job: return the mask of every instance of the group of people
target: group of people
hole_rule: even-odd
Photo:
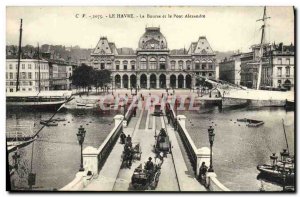
[[[125,162],[126,166],[130,168],[132,164],[133,156],[132,139],[130,135],[129,134],[126,138],[126,135],[122,132],[120,135],[120,143],[123,144],[124,144],[123,158],[123,162]]]

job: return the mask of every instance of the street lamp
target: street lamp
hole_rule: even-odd
[[[138,77],[138,66],[137,64],[136,71],[136,77],[135,90],[135,94],[137,97],[137,91]]]
[[[280,152],[281,158],[281,160],[283,164],[283,168],[281,172],[281,173],[283,180],[283,191],[287,190],[286,189],[286,182],[287,174],[285,166],[287,162],[287,158],[289,157],[289,151],[288,153],[286,149],[283,149],[283,152]]]
[[[212,161],[212,149],[214,140],[215,132],[214,134],[214,130],[211,125],[208,129],[209,140],[210,144],[210,166],[208,170],[208,172],[214,172]]]
[[[77,136],[78,141],[81,147],[81,162],[79,171],[84,171],[83,164],[83,158],[82,151],[82,147],[84,140],[86,132],[84,128],[83,128],[81,124],[79,129],[78,127],[78,133],[76,134]]]
[[[273,168],[275,168],[275,166],[277,162],[278,156],[276,156],[276,153],[272,153],[271,157],[270,155],[270,160],[271,158]]]
[[[126,106],[125,101],[124,104],[120,107],[123,107],[124,108],[123,113],[124,119],[125,121],[125,111],[126,113],[125,109]]]

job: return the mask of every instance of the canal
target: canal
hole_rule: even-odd
[[[215,128],[215,139],[213,147],[213,167],[220,181],[231,190],[236,191],[259,191],[262,185],[266,191],[281,191],[282,187],[266,181],[257,180],[258,171],[255,167],[259,164],[270,163],[269,156],[273,153],[279,154],[286,145],[282,122],[282,118],[284,121],[290,153],[294,156],[294,111],[287,112],[282,108],[248,108],[232,110],[225,110],[221,111],[216,107],[200,107],[200,111],[182,111],[178,114],[183,114],[187,116],[186,123],[187,129],[198,148],[205,147],[209,147],[208,134],[207,128],[211,125]],[[252,128],[241,122],[237,122],[237,118],[249,118],[264,121],[264,125]]]
[[[47,190],[60,189],[74,179],[75,175],[79,168],[80,162],[80,147],[78,143],[76,134],[81,124],[86,129],[86,135],[83,148],[88,146],[99,147],[113,127],[114,125],[113,120],[114,114],[107,114],[105,115],[85,110],[72,110],[67,112],[58,113],[54,118],[65,118],[67,121],[59,121],[58,126],[46,127],[41,131],[37,140],[33,143],[19,150],[20,156],[19,162],[18,177],[15,182],[19,188],[28,188],[27,178],[31,168],[31,157],[32,159],[32,172],[36,174],[36,183],[33,189],[40,190]],[[17,112],[7,111],[6,127],[8,131],[16,125],[31,125],[36,132],[41,127],[40,120],[50,118],[53,113],[41,112]],[[10,154],[9,160],[10,164],[14,164]]]

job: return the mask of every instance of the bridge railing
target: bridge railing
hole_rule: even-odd
[[[118,140],[120,135],[123,130],[124,123],[124,115],[116,115],[114,118],[114,123],[115,123],[114,127],[102,143],[99,148],[95,148],[90,146],[86,147],[83,151],[83,166],[85,170],[84,172],[78,172],[74,180],[60,190],[66,191],[69,190],[81,190],[88,181],[94,177],[97,177],[106,160],[114,146]],[[130,105],[125,115],[126,119],[130,119],[133,114],[136,105],[138,101],[136,98]]]
[[[196,177],[200,176],[199,175],[199,169],[203,161],[208,167],[210,163],[210,149],[206,147],[203,147],[199,149],[198,150],[194,143],[187,130],[185,125],[185,121],[186,117],[183,115],[176,115],[174,109],[174,107],[168,103],[167,104],[166,111],[172,122],[175,130],[177,130],[178,133],[186,151],[193,168]],[[216,178],[218,176],[214,173],[207,173],[207,185],[204,185],[211,191],[231,191],[226,187]]]

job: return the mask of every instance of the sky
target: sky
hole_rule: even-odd
[[[252,44],[258,44],[261,36],[260,28],[262,23],[255,20],[262,18],[263,12],[263,7],[32,7],[28,6],[26,7],[7,7],[6,12],[6,44],[18,44],[19,34],[20,19],[23,18],[23,36],[22,45],[30,44],[35,46],[45,44],[72,46],[78,45],[82,48],[94,48],[101,36],[106,36],[110,42],[114,42],[118,48],[123,47],[129,47],[135,49],[138,47],[138,41],[145,31],[145,26],[159,26],[163,35],[166,37],[169,49],[189,48],[191,42],[196,42],[200,36],[206,36],[211,46],[214,51],[249,51]],[[267,7],[267,16],[271,17],[268,21],[267,26],[266,37],[267,41],[277,43],[282,42],[286,44],[294,43],[294,16],[293,7]],[[133,14],[135,18],[108,18],[114,14]],[[185,14],[196,15],[205,15],[205,18],[184,18]],[[166,16],[166,18],[148,18],[147,15],[151,15]],[[183,18],[176,18],[175,15],[183,15]],[[140,18],[141,14],[146,18]],[[100,16],[104,18],[96,18]]]

